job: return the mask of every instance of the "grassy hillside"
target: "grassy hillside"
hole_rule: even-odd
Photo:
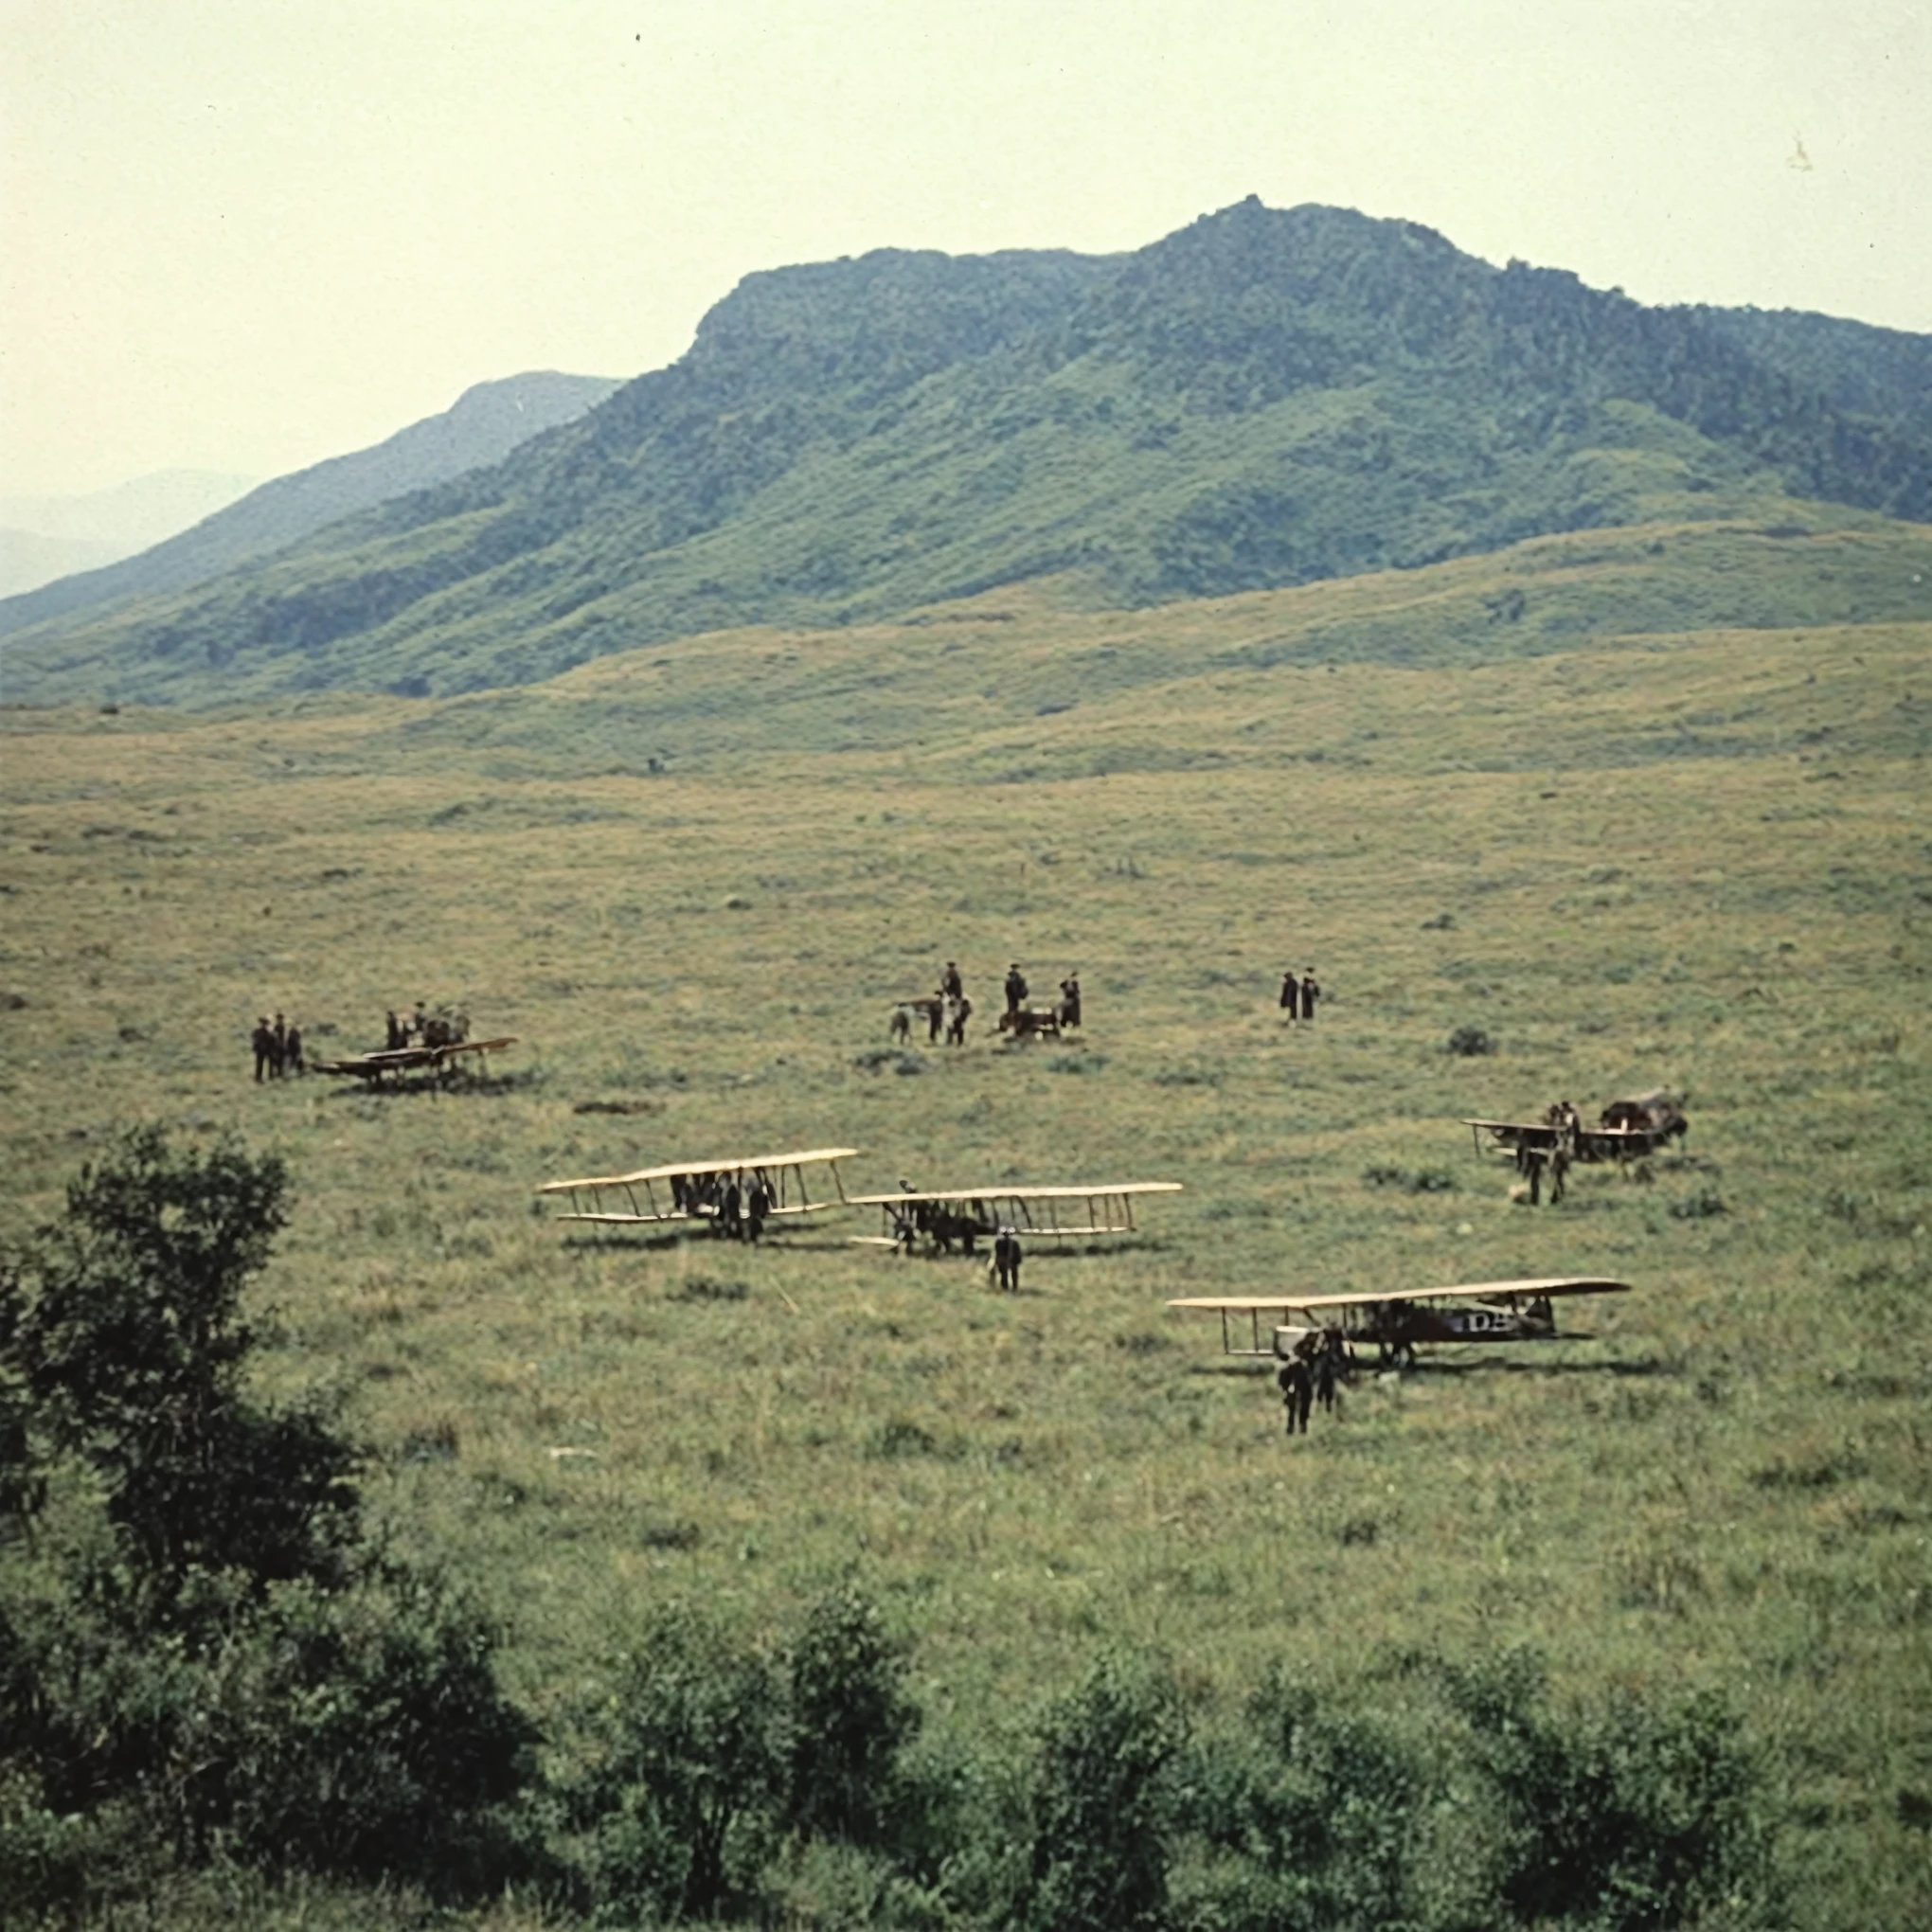
[[[1087,605],[1126,608],[1435,564],[1549,533],[1688,521],[1802,523],[1800,497],[1892,516],[1932,519],[1932,450],[1909,397],[1912,338],[1870,342],[1848,325],[1727,331],[1697,312],[1651,310],[1556,271],[1488,267],[1420,226],[1316,206],[1275,212],[1250,201],[1120,259],[1019,253],[959,259],[895,251],[751,277],[706,317],[690,353],[500,465],[336,524],[305,545],[181,596],[159,595],[97,622],[51,622],[17,634],[9,645],[9,691],[37,701],[98,697],[195,705],[342,687],[436,695],[539,681],[594,658],[747,623],[837,629],[1050,578]]]
[[[1016,1724],[1107,1642],[1164,1650],[1206,1709],[1229,1707],[1275,1659],[1345,1682],[1399,1649],[1540,1645],[1565,1687],[1721,1688],[1773,1758],[1791,1915],[1800,1926],[1899,1925],[1923,1919],[1932,1766],[1923,1417],[1931,1361],[1926,993],[1932,853],[1924,833],[1932,532],[1807,512],[1808,536],[1686,525],[1537,542],[1499,558],[1128,615],[1002,596],[861,633],[737,632],[589,666],[552,685],[449,702],[304,698],[220,716],[8,712],[0,826],[10,1229],[53,1210],[63,1180],[118,1120],[154,1118],[285,1151],[301,1200],[269,1284],[285,1322],[272,1377],[333,1382],[374,1447],[381,1502],[413,1549],[444,1553],[509,1621],[517,1694],[552,1711],[654,1602],[687,1593],[764,1623],[853,1569],[915,1641],[914,1689],[940,1731],[980,1737]],[[706,1151],[854,1144],[848,1185],[1176,1178],[1137,1242],[1028,1260],[1025,1296],[994,1298],[976,1264],[884,1258],[832,1220],[765,1247],[587,1241],[546,1216],[536,1183]],[[1352,1390],[1343,1422],[1285,1443],[1271,1383],[1218,1358],[1214,1326],[1165,1312],[1170,1295],[1411,1284],[1574,1270],[1623,1275],[1638,1292],[1589,1317],[1598,1339],[1540,1351],[1476,1351]],[[475,1090],[372,1096],[317,1079],[256,1088],[246,1037],[258,1011],[287,1010],[321,1053],[379,1041],[384,1008],[450,997],[522,1045]],[[1631,1173],[1581,1171],[1561,1208],[1529,1209],[1456,1121],[1662,1083],[1689,1092],[1689,1143]],[[1085,1036],[1044,1050],[890,1051],[886,1017],[956,957],[984,1016],[1010,958],[1042,987],[1078,967],[1088,995]],[[1314,963],[1329,994],[1313,1030],[1284,1029],[1272,1002],[1281,968]],[[1492,1057],[1444,1051],[1460,1027],[1491,1034]]]

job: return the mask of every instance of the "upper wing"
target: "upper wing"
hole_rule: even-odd
[[[830,1148],[779,1154],[672,1163],[622,1174],[555,1181],[540,1186],[536,1191],[541,1193],[652,1183],[660,1180],[762,1169],[767,1171],[853,1157],[859,1150],[848,1148]]]
[[[1405,1290],[1332,1295],[1281,1295],[1266,1297],[1197,1297],[1169,1300],[1170,1307],[1244,1313],[1276,1310],[1302,1311],[1374,1303],[1405,1302],[1449,1298],[1487,1301],[1511,1298],[1549,1297],[1630,1291],[1630,1283],[1605,1278],[1547,1278]]]
[[[892,1193],[848,1197],[848,1205],[890,1205],[909,1203],[950,1204],[990,1201],[1019,1201],[1070,1199],[1089,1200],[1182,1190],[1183,1183],[1154,1181],[1084,1187],[1075,1186],[1021,1187],[999,1185],[951,1190],[900,1190]]]

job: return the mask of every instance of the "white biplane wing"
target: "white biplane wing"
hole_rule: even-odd
[[[1425,1324],[1414,1329],[1415,1340],[1512,1340],[1528,1329],[1519,1317],[1533,1305],[1562,1297],[1630,1292],[1630,1283],[1610,1278],[1565,1277],[1517,1279],[1402,1290],[1323,1295],[1288,1293],[1268,1296],[1188,1297],[1169,1300],[1169,1307],[1219,1313],[1222,1318],[1224,1353],[1267,1355],[1275,1351],[1262,1347],[1261,1316],[1265,1314],[1318,1317],[1326,1312],[1367,1318],[1367,1332],[1377,1338],[1391,1326],[1376,1319],[1380,1312],[1435,1303],[1469,1304],[1473,1310],[1489,1312],[1498,1317],[1494,1324],[1446,1317],[1434,1332]],[[1245,1351],[1235,1347],[1230,1316],[1248,1316],[1253,1346]]]
[[[1133,1203],[1137,1196],[1180,1191],[1183,1184],[1162,1180],[1085,1186],[1014,1186],[1003,1183],[975,1189],[926,1190],[903,1190],[892,1193],[850,1197],[850,1205],[881,1208],[885,1231],[879,1236],[852,1238],[863,1243],[886,1246],[906,1245],[909,1233],[945,1229],[953,1223],[960,1234],[990,1235],[1001,1226],[1011,1226],[1019,1235],[1048,1240],[1082,1239],[1136,1232]]]
[[[545,1183],[536,1190],[539,1195],[568,1194],[572,1207],[559,1220],[624,1226],[652,1225],[713,1218],[703,1197],[709,1192],[707,1182],[731,1180],[742,1187],[761,1179],[773,1200],[769,1215],[791,1217],[821,1212],[848,1203],[836,1162],[856,1155],[858,1149],[824,1148],[770,1154],[669,1163],[622,1174],[575,1178]],[[823,1167],[829,1179],[814,1200],[808,1171],[812,1167]],[[623,1208],[604,1205],[621,1197]]]

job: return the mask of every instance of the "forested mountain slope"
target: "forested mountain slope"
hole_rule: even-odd
[[[705,318],[689,353],[494,467],[363,512],[276,558],[100,623],[43,626],[9,645],[13,696],[109,694],[197,703],[280,689],[353,687],[443,692],[529,682],[609,653],[742,624],[832,626],[890,617],[1042,578],[1065,605],[1135,606],[1437,563],[1568,529],[1745,517],[1776,529],[1888,516],[1932,520],[1932,437],[1908,396],[1915,342],[1825,320],[1651,309],[1557,271],[1485,265],[1422,227],[1315,206],[1277,212],[1249,200],[1120,259],[1019,253],[967,259],[894,252],[751,276]]]

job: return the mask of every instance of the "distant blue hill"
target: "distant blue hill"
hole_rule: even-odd
[[[93,616],[122,600],[184,589],[283,548],[332,522],[387,499],[448,480],[474,467],[495,463],[527,438],[581,414],[618,387],[617,380],[536,371],[472,386],[448,411],[417,422],[369,449],[332,458],[264,484],[178,534],[114,564],[76,574],[0,601],[0,636],[55,617],[83,613]]]

